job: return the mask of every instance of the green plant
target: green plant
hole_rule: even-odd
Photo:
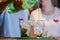
[[[22,37],[27,37],[27,33],[26,35],[27,29],[23,28],[22,27],[21,32]]]

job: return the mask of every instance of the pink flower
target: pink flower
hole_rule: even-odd
[[[53,19],[54,22],[59,22],[59,20],[57,19]]]
[[[20,21],[24,20],[22,19],[24,18],[19,18]]]

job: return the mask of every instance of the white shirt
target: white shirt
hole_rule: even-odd
[[[35,10],[31,13],[31,20],[36,20],[34,21],[41,20],[46,20],[44,21],[45,25],[45,30],[48,31],[47,35],[50,36],[56,36],[60,37],[60,9],[56,7],[55,6],[55,11],[52,15],[48,16],[41,13],[41,9],[40,8]],[[55,22],[56,20],[57,22]],[[54,22],[54,20],[55,20],[55,21]],[[59,21],[57,21],[57,20],[58,20]]]

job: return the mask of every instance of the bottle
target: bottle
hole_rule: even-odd
[[[34,38],[34,28],[31,24],[30,31],[30,38]]]

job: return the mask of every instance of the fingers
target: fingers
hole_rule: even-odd
[[[12,1],[18,5],[19,5],[23,2],[20,0],[14,0]]]
[[[20,4],[22,1],[20,0],[16,0],[16,2]]]
[[[16,3],[20,3],[20,0],[12,0]]]
[[[37,0],[40,2],[42,2],[42,0]]]
[[[17,0],[14,1],[17,3]]]
[[[42,0],[39,1],[42,2]]]
[[[17,0],[18,2],[19,4],[21,0]]]

